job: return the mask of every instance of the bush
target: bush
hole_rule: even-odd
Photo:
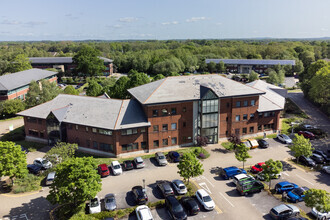
[[[193,152],[195,156],[201,159],[205,159],[209,157],[210,155],[205,149],[201,147],[198,147],[194,149]]]
[[[202,159],[206,159],[206,156],[202,153],[200,153],[198,157],[198,158]]]
[[[149,202],[147,205],[150,209],[159,208],[160,208],[164,207],[165,203],[165,200],[161,200],[153,203]]]
[[[21,193],[35,191],[40,189],[41,187],[41,181],[43,178],[43,176],[36,176],[32,174],[27,174],[26,177],[17,179],[14,182],[13,188],[12,189],[13,193]]]

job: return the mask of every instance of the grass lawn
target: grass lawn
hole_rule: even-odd
[[[8,121],[24,118],[21,116],[16,116],[18,117],[14,117],[5,119],[1,119],[0,122]]]
[[[23,147],[27,149],[31,152],[33,152],[42,148],[48,145],[46,144],[36,142],[32,142],[23,140],[24,141],[14,141],[17,145],[21,145]]]
[[[42,188],[41,185],[42,180],[46,177],[43,175],[38,176],[31,174],[27,174],[27,176],[23,178],[19,179],[16,179],[12,188],[12,192],[16,194],[18,193],[22,193],[34,191],[39,190]]]

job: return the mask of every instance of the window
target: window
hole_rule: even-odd
[[[236,107],[240,107],[240,102],[238,100],[236,103]]]
[[[113,152],[113,145],[104,143],[100,143],[100,150]]]
[[[263,114],[264,113],[259,113],[258,116],[260,118],[262,118]]]
[[[176,113],[176,108],[171,108],[171,115],[175,115]]]
[[[271,112],[271,116],[274,117],[275,116],[275,112]]]
[[[203,100],[202,103],[202,109],[203,113],[207,113],[218,112],[218,100]]]
[[[240,115],[236,115],[235,119],[236,121],[240,121]]]
[[[42,124],[42,120],[40,119],[38,119],[38,124]]]
[[[29,129],[29,134],[33,136],[38,136],[38,131],[37,130]]]
[[[162,131],[168,131],[168,124],[163,124],[162,127]]]
[[[172,145],[178,144],[177,143],[177,139],[178,138],[175,137],[171,138],[171,141]]]
[[[244,107],[248,106],[248,101],[244,101],[243,104]]]
[[[98,149],[98,143],[95,141],[93,141],[93,148]]]
[[[90,140],[86,140],[86,146],[89,147],[90,147]]]
[[[258,131],[261,131],[262,130],[262,126],[260,125],[258,125]]]
[[[32,123],[37,123],[37,119],[36,118],[28,117],[27,118],[27,122]]]
[[[168,139],[163,139],[162,141],[163,145],[162,143],[163,146],[168,146]]]
[[[126,129],[121,131],[121,135],[128,135],[137,134],[137,129],[135,128],[131,129]]]
[[[250,114],[250,119],[253,120],[254,118],[254,114]]]
[[[239,129],[235,129],[235,134],[238,135],[240,134],[240,129],[238,128]]]
[[[71,130],[72,128],[72,124],[67,124],[68,129]]]
[[[153,143],[154,148],[155,147],[159,147],[159,140],[154,140]]]
[[[138,143],[134,143],[132,144],[133,150],[137,150],[138,148]]]
[[[147,147],[147,143],[145,142],[141,142],[140,145],[141,143],[141,148],[144,149],[148,148]]]
[[[265,112],[264,115],[264,117],[270,117],[270,112]]]
[[[202,128],[217,127],[218,125],[218,114],[216,113],[212,114],[203,114],[202,117]]]
[[[185,112],[186,112],[186,107],[183,107],[182,111]]]
[[[228,131],[226,131],[226,136],[228,136]]]
[[[162,115],[164,116],[168,115],[168,113],[167,109],[162,109]]]
[[[157,117],[158,115],[158,110],[153,110],[153,117]]]
[[[171,130],[176,130],[177,128],[177,123],[171,123]]]
[[[97,132],[97,129],[96,128],[92,128],[92,132],[95,133]]]
[[[250,127],[249,130],[250,133],[254,133],[254,127]]]
[[[159,130],[159,126],[158,125],[154,125],[153,127],[153,131],[156,132],[160,131]]]
[[[40,138],[44,138],[44,132],[40,132]]]
[[[247,132],[247,128],[243,128],[242,131],[243,134],[246,134]]]
[[[87,133],[89,129],[89,128],[86,126],[85,129]]]
[[[142,128],[141,128],[140,132],[143,133],[147,132],[146,131],[145,127],[144,127]]]
[[[248,115],[247,114],[243,114],[243,120],[247,120],[248,119]]]
[[[228,101],[226,104],[227,108],[231,107],[230,106],[230,103]]]
[[[226,117],[226,121],[228,122],[228,117]]]
[[[183,127],[186,127],[186,122],[183,122]]]
[[[110,130],[103,129],[99,129],[99,133],[105,135],[110,135],[108,136],[112,135],[112,131]]]
[[[254,106],[255,104],[255,100],[251,100],[251,106]]]
[[[75,125],[75,129],[78,130],[79,126],[77,125]]]

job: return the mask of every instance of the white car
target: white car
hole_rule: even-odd
[[[148,206],[144,205],[142,205],[137,207],[136,206],[135,212],[136,210],[136,215],[138,220],[153,220],[153,217],[150,210]]]
[[[318,127],[307,124],[304,124],[306,125],[303,125],[303,129],[304,128],[308,130],[313,129],[318,129],[316,128]]]
[[[144,168],[145,166],[145,164],[142,158],[141,157],[138,157],[134,158],[134,163],[136,167],[137,168]]]
[[[321,212],[319,211],[314,207],[311,212],[313,216],[314,215],[317,219],[319,219],[323,220],[330,219],[330,212]]]
[[[119,162],[117,161],[112,161],[111,163],[111,167],[114,175],[118,175],[122,174],[123,170],[122,172],[122,168]]]
[[[323,171],[328,174],[330,174],[330,166],[324,166],[322,167],[322,171]]]
[[[47,169],[52,168],[52,163],[49,161],[45,159],[41,158],[36,158],[33,163],[35,165],[39,166],[43,169]]]
[[[90,214],[99,213],[101,212],[101,206],[99,198],[96,195],[96,197],[90,200],[89,207],[89,212]]]
[[[244,174],[239,174],[234,176],[232,179],[233,182],[236,186],[239,181],[245,179],[254,180],[256,179],[252,176],[247,174],[242,173]]]
[[[183,181],[176,179],[177,180],[173,180],[172,183],[173,188],[177,193],[178,194],[182,195],[187,193],[187,189],[183,182]]]
[[[47,175],[46,182],[46,186],[48,186],[52,184],[53,184],[55,178],[56,172],[51,172]]]
[[[213,210],[215,208],[215,204],[214,202],[207,192],[203,189],[198,189],[200,190],[197,190],[195,195],[196,195],[197,200],[201,203],[206,210]]]
[[[292,144],[293,143],[291,138],[284,134],[278,134],[277,137],[280,141],[286,144]]]
[[[265,180],[264,174],[262,171],[260,172],[256,175],[256,179],[263,181]],[[276,174],[271,174],[271,179],[277,179],[281,178],[281,175],[283,174],[279,173],[278,174],[274,175]]]

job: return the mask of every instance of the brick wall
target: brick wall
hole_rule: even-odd
[[[24,125],[25,133],[28,137],[29,136],[40,138],[47,140],[48,138],[46,123],[46,120],[44,119],[39,119],[25,116],[24,119]]]

